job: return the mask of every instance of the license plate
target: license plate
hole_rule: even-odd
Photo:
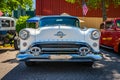
[[[52,60],[59,59],[71,59],[73,57],[70,55],[50,55],[50,59],[54,59]]]

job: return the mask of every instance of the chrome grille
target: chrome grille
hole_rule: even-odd
[[[72,43],[38,43],[34,45],[33,46],[33,47],[37,46],[38,47],[41,49],[41,53],[59,53],[61,54],[64,53],[62,54],[67,53],[81,53],[79,51],[80,47],[88,47],[88,45],[81,43],[82,44],[78,43],[80,44]]]

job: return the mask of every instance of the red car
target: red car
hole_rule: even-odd
[[[115,50],[113,51],[120,53],[120,18],[116,18],[112,20],[109,20],[108,22],[108,20],[100,24],[101,33],[100,44],[103,48],[104,47],[110,48]]]

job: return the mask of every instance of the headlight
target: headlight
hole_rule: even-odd
[[[24,40],[28,39],[29,37],[29,32],[25,30],[21,30],[19,33],[20,38]]]
[[[100,38],[100,32],[97,30],[93,30],[95,31],[92,31],[91,35],[91,39],[96,40]]]

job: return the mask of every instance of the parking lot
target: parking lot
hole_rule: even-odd
[[[32,67],[26,67],[24,63],[22,62],[19,63],[16,59],[16,55],[18,52],[13,49],[9,49],[7,50],[1,50],[0,53],[0,78],[3,80],[120,80],[120,55],[119,55],[115,53],[111,50],[101,49],[101,51],[103,55],[103,60],[95,63],[93,66],[94,67],[88,67],[79,63],[40,63]]]

